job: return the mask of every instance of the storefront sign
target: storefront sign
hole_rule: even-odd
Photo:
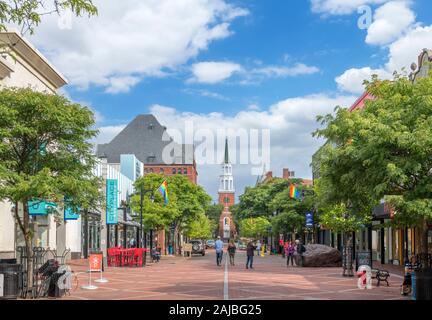
[[[114,225],[118,224],[118,181],[115,179],[108,179],[106,183],[106,224],[109,225]]]
[[[80,213],[75,213],[73,209],[69,207],[66,207],[64,210],[64,219],[65,221],[72,220],[78,220],[80,216],[79,214]],[[78,211],[79,212],[79,208]]]
[[[306,213],[306,227],[308,228],[312,228],[314,223],[313,220],[313,213],[308,212],[310,213]]]
[[[101,272],[102,270],[102,265],[103,255],[101,254],[90,254],[89,261],[89,266],[90,272]]]
[[[28,201],[28,207],[29,215],[37,216],[38,215],[47,215],[50,209],[51,208],[55,208],[58,206],[54,203],[40,200],[36,200],[34,201]]]

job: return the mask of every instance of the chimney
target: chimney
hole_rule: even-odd
[[[268,171],[266,174],[266,179],[269,179],[273,177],[272,172],[273,171]]]
[[[284,168],[283,171],[283,179],[288,180],[290,179],[290,173],[288,168]]]

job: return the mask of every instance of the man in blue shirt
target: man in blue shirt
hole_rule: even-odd
[[[218,236],[217,239],[216,243],[215,241],[216,259],[217,265],[220,266],[222,261],[223,251],[224,244],[223,243],[221,240],[220,236]]]

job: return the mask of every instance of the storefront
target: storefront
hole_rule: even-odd
[[[101,225],[101,218],[99,213],[90,213],[87,215],[82,217],[83,221],[82,226],[82,258],[88,258],[88,255],[92,252],[99,252],[101,249],[100,237]]]

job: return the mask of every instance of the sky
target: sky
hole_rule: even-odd
[[[338,105],[348,107],[364,92],[363,81],[376,73],[382,78],[391,78],[394,71],[408,70],[423,48],[432,48],[432,5],[429,0],[295,0],[135,0],[109,1],[95,0],[100,14],[96,17],[46,16],[30,40],[70,82],[60,92],[73,100],[89,107],[95,112],[99,134],[95,143],[107,143],[138,114],[154,114],[161,124],[170,129],[185,130],[185,121],[193,121],[194,129],[215,132],[219,129],[270,131],[270,157],[265,169],[273,171],[274,176],[281,176],[283,167],[295,172],[297,177],[311,178],[311,156],[323,142],[310,134],[319,127],[315,116],[330,113]],[[198,181],[216,200],[218,185],[218,177],[222,170],[216,158],[214,163],[198,164]],[[257,179],[256,172],[252,174],[250,162],[242,165],[237,158],[233,167],[237,196],[244,192],[245,186],[253,186]],[[234,138],[230,136],[230,150],[240,152]],[[223,146],[223,136],[214,145]],[[198,145],[203,141],[194,141]]]

